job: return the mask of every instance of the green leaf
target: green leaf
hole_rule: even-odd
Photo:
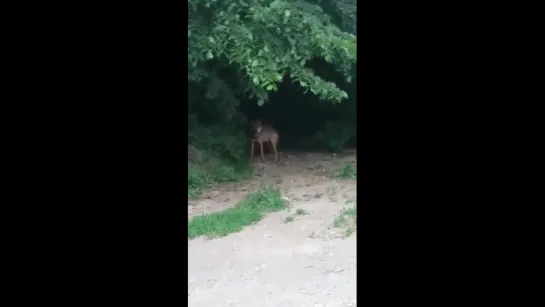
[[[271,84],[269,84],[268,86],[267,84],[266,90],[270,91],[275,87]]]
[[[212,42],[214,44],[215,43],[215,39],[211,36],[208,37],[208,38],[211,44]]]
[[[332,63],[332,59],[330,55],[326,55],[325,57],[325,61],[328,63]]]
[[[256,76],[254,76],[252,80],[254,81],[252,82],[256,85],[259,85],[259,78]]]
[[[290,14],[291,14],[289,10],[285,10],[284,15],[286,18],[289,18]]]
[[[252,67],[254,67],[258,65],[258,63],[257,59],[254,59],[251,64]]]
[[[264,99],[260,98],[257,102],[258,106],[262,106],[265,102]]]
[[[208,59],[212,59],[214,58],[213,54],[211,50],[208,50],[206,54],[206,58]]]

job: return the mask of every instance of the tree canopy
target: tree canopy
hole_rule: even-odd
[[[336,102],[348,97],[347,93],[339,88],[335,83],[324,80],[307,64],[315,58],[321,58],[328,62],[349,82],[354,78],[354,69],[356,61],[356,0],[188,0],[188,82],[203,85],[208,99],[219,98],[237,103],[237,95],[253,98],[261,105],[267,101],[269,92],[276,91],[279,83],[286,77],[299,84],[305,91],[309,91],[321,99]],[[228,70],[229,78],[220,73]]]

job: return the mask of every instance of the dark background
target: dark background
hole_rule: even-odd
[[[305,150],[324,151],[325,147],[313,144],[308,140],[317,132],[321,131],[327,122],[336,123],[341,123],[349,130],[354,131],[353,136],[346,143],[345,148],[355,148],[357,141],[357,118],[356,113],[357,103],[355,95],[357,80],[348,83],[327,64],[323,61],[315,61],[308,65],[327,81],[336,82],[340,88],[348,93],[350,97],[341,103],[332,103],[328,101],[321,101],[311,93],[307,93],[297,84],[286,78],[277,91],[270,95],[270,101],[262,106],[257,105],[254,100],[243,100],[238,109],[250,120],[260,119],[264,124],[270,124],[277,129],[282,139],[281,144],[282,148],[290,150]]]

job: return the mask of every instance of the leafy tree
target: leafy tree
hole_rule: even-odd
[[[205,93],[207,99],[216,100],[225,106],[219,106],[226,112],[225,116],[228,121],[235,116],[234,108],[238,103],[237,96],[241,95],[256,99],[260,106],[268,100],[268,92],[277,90],[277,84],[287,77],[323,100],[338,102],[348,97],[347,93],[339,88],[335,83],[326,81],[306,64],[315,57],[323,58],[350,82],[354,75],[354,65],[356,61],[356,4],[355,0],[210,0],[188,0],[189,23],[188,28],[188,80],[194,89]],[[193,101],[201,100],[196,96]]]

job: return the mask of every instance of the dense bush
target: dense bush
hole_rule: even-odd
[[[355,17],[355,2],[350,3],[327,1],[234,0],[230,1],[208,0],[189,0],[188,50],[189,82],[210,81],[211,91],[224,92],[229,90],[236,94],[246,93],[260,104],[268,100],[268,91],[276,91],[278,83],[287,75],[305,89],[325,100],[338,102],[348,97],[347,93],[339,88],[335,83],[326,81],[305,64],[316,57],[323,58],[349,81],[353,78],[353,68],[356,61],[356,35],[345,32],[332,22],[332,14],[341,25],[348,22],[344,15]],[[223,77],[217,72],[227,68],[234,82],[228,86],[222,81],[211,81]],[[329,14],[319,4],[330,9]],[[227,99],[232,99],[232,95],[227,95]]]
[[[234,180],[240,178],[235,168],[227,170],[231,166],[248,160],[248,140],[244,130],[248,121],[239,108],[241,104],[250,103],[259,105],[280,103],[272,98],[286,82],[298,84],[299,91],[330,105],[349,104],[333,111],[324,106],[314,109],[311,104],[305,108],[308,114],[315,112],[315,122],[307,121],[310,132],[299,129],[302,134],[293,136],[299,138],[306,137],[308,142],[325,149],[336,150],[343,147],[355,133],[355,100],[356,26],[356,0],[233,0],[229,1],[209,0],[188,0],[188,81],[190,90],[188,95],[189,143],[200,152],[204,161],[191,161],[188,177],[193,187],[199,187],[214,181]],[[293,118],[279,109],[278,120],[296,122],[301,116],[294,113]],[[315,63],[317,59],[324,62],[328,69],[322,70]],[[333,113],[340,113],[346,116],[329,117]],[[212,163],[215,167],[203,166]]]

